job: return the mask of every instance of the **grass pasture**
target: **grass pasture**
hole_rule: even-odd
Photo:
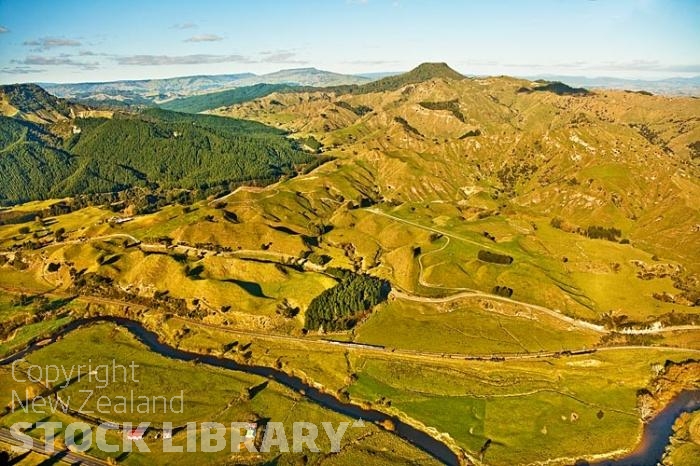
[[[145,350],[128,332],[110,324],[98,324],[75,331],[59,341],[30,355],[26,362],[43,366],[55,364],[64,365],[68,371],[71,365],[86,364],[111,364],[112,360],[127,367],[132,361],[138,365],[136,372],[138,382],[125,383],[112,378],[105,388],[98,388],[102,383],[84,378],[58,390],[59,396],[83,401],[78,390],[95,390],[95,397],[103,395],[114,401],[132,389],[144,396],[168,395],[184,390],[184,413],[137,413],[129,406],[127,413],[112,412],[107,414],[92,399],[85,403],[82,409],[99,412],[98,417],[119,422],[149,421],[156,425],[166,420],[171,421],[176,425],[189,421],[216,421],[224,424],[252,419],[284,421],[287,438],[292,439],[291,419],[315,423],[332,422],[334,426],[347,418],[314,405],[284,387],[256,376],[170,360]],[[363,458],[374,457],[377,464],[437,464],[425,454],[375,426],[367,423],[365,428],[349,429],[341,444],[341,452],[336,455],[305,453],[313,463],[329,458],[335,464],[355,464]],[[180,455],[162,452],[162,444],[149,434],[145,440],[152,453],[134,452],[122,460],[123,464],[220,464],[227,461],[268,461],[280,455],[275,450],[258,458],[233,454],[229,451]],[[7,426],[20,420],[34,422],[42,419],[67,423],[73,420],[69,415],[59,412],[40,413],[16,411],[0,419],[0,425]],[[283,453],[278,459],[279,464],[293,464],[301,455]],[[185,445],[188,434],[184,431],[173,436],[173,445]],[[4,378],[1,387],[3,400],[16,384],[10,384]],[[319,435],[317,444],[322,451],[328,451],[330,445],[324,435]],[[243,389],[260,386],[251,398],[239,398]],[[95,456],[104,457],[104,453],[90,450]],[[117,439],[108,437],[109,443],[119,443]],[[38,435],[39,431],[34,429],[29,435]]]
[[[473,452],[480,449],[488,438],[493,440],[484,457],[489,464],[500,465],[528,463],[557,458],[578,458],[632,447],[642,427],[636,409],[636,391],[648,383],[653,363],[687,358],[690,354],[663,350],[617,350],[608,352],[571,358],[499,363],[485,362],[446,362],[442,365],[427,366],[417,363],[360,358],[353,363],[358,378],[350,388],[352,398],[390,404],[391,408],[441,432],[446,432],[461,446]]]
[[[516,305],[476,299],[468,299],[442,304],[432,304],[407,301],[399,298],[382,305],[357,331],[357,341],[373,344],[382,344],[388,347],[451,353],[480,354],[521,353],[544,351],[559,351],[567,349],[578,349],[594,346],[599,340],[599,335],[594,332],[573,327],[541,312],[520,308]]]

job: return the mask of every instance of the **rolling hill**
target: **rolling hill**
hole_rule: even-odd
[[[362,86],[325,91],[274,94],[249,102],[218,110],[217,114],[252,119],[318,138],[326,147],[335,148],[356,164],[360,159],[371,171],[378,198],[392,205],[416,206],[443,203],[453,206],[449,218],[524,209],[536,215],[565,218],[574,228],[592,225],[618,226],[626,235],[674,257],[684,257],[688,248],[700,250],[694,232],[700,222],[700,208],[695,200],[700,196],[700,126],[697,122],[700,106],[698,99],[652,96],[621,91],[588,91],[554,82],[536,82],[506,77],[464,78],[443,65],[423,65],[406,74],[391,77]]]

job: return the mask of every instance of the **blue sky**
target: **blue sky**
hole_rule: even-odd
[[[442,0],[232,0],[228,1],[102,0],[0,0],[0,82],[68,82],[155,78],[187,75],[248,72],[263,73],[288,68],[313,67],[346,73],[407,70],[424,61],[444,61],[462,73],[475,74],[611,76],[652,79],[700,74],[700,0],[519,0],[493,1]]]

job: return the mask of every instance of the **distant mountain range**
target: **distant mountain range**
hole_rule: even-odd
[[[90,83],[38,83],[45,89],[54,95],[87,104],[97,105],[126,106],[131,105],[150,106],[183,97],[260,84],[280,84],[321,87],[367,83],[373,79],[366,77],[340,74],[311,68],[300,68],[284,70],[262,75],[249,73],[218,75],[206,75],[144,80],[130,80]]]
[[[560,81],[575,87],[583,87],[591,89],[602,88],[637,91],[647,91],[655,94],[672,95],[700,96],[700,76],[685,78],[677,77],[659,80],[648,80],[626,79],[610,77],[601,77],[591,78],[583,76],[543,75],[529,76],[525,79],[544,79],[550,81]]]
[[[319,87],[331,87],[360,85],[397,76],[399,72],[379,72],[353,75],[343,74],[311,68],[297,68],[259,75],[248,73],[217,75],[198,75],[163,79],[127,80],[108,82],[80,83],[38,83],[45,89],[54,95],[88,105],[117,107],[161,105],[179,99],[263,84],[276,85]],[[653,81],[643,80],[635,80],[607,77],[590,78],[582,76],[539,75],[524,77],[531,80],[542,79],[562,82],[574,87],[583,87],[592,89],[603,88],[651,92],[657,94],[695,96],[700,95],[700,76],[689,78],[673,78]],[[187,101],[186,108],[197,108],[201,106],[198,102],[193,105]],[[175,108],[181,105],[177,102]]]
[[[288,84],[300,86],[308,86],[323,87],[343,85],[360,84],[370,82],[372,78],[365,77],[354,75],[341,74],[312,68],[301,68],[297,69],[288,69],[262,75],[253,75],[243,78],[236,82],[236,86],[248,86],[262,83],[269,84]]]

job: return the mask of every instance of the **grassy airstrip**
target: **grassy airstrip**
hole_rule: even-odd
[[[356,331],[357,341],[397,348],[405,348],[426,351],[481,354],[522,353],[542,351],[560,351],[573,348],[579,349],[593,346],[598,343],[600,335],[592,331],[575,328],[545,314],[518,308],[513,305],[472,299],[442,304],[419,303],[396,299],[377,308],[376,314]],[[393,330],[388,334],[385,330],[389,327]]]

